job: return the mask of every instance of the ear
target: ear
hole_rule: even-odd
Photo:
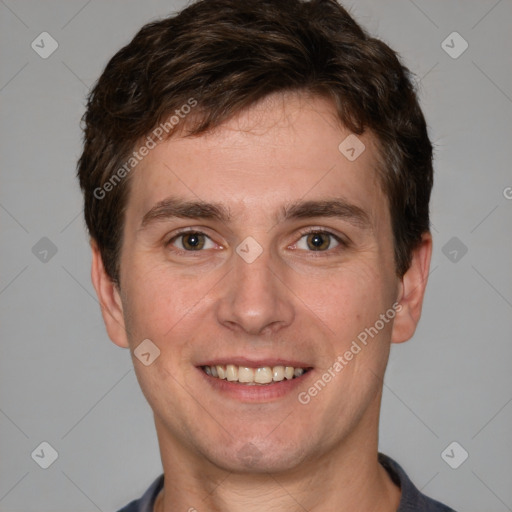
[[[399,288],[399,293],[397,301],[401,307],[397,312],[394,321],[391,341],[394,343],[400,343],[409,340],[413,335],[420,318],[424,295],[428,278],[432,251],[432,238],[430,233],[427,232],[422,235],[422,239],[420,243],[413,251],[412,259],[410,267],[402,277]]]
[[[94,287],[100,303],[103,319],[110,339],[118,346],[124,348],[128,348],[129,346],[125,325],[122,303],[118,287],[106,273],[101,255],[95,240],[91,240],[92,258],[91,276]]]

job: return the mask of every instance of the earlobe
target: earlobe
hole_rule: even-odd
[[[432,249],[432,238],[430,233],[427,232],[422,235],[422,239],[419,245],[414,249],[410,267],[403,276],[400,285],[397,301],[401,307],[394,320],[391,342],[395,343],[400,343],[408,340],[413,336],[420,318],[424,295],[428,279]]]
[[[117,285],[112,280],[105,270],[100,252],[95,241],[91,240],[92,259],[91,272],[91,278],[99,301],[104,322],[110,339],[117,345],[123,348],[128,348],[129,346],[125,325],[122,302]]]

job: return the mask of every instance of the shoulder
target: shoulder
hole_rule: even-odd
[[[379,453],[379,462],[387,471],[394,482],[401,488],[402,494],[399,507],[397,512],[455,512],[453,509],[423,494],[416,488],[403,469],[399,464],[389,457],[383,454]]]
[[[162,474],[155,480],[145,492],[142,497],[138,499],[131,502],[127,505],[117,512],[153,512],[153,506],[156,498],[163,486],[164,480],[164,475]]]

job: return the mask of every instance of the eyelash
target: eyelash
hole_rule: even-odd
[[[329,231],[324,229],[314,228],[308,228],[300,232],[299,240],[292,245],[296,244],[305,236],[312,234],[316,234],[327,235],[331,237],[339,244],[337,247],[323,251],[314,251],[312,250],[306,251],[315,254],[315,257],[320,257],[323,255],[329,255],[329,253],[338,252],[339,250],[347,248],[349,246],[348,242],[339,236]]]
[[[315,253],[315,257],[320,257],[341,249],[347,248],[349,246],[349,242],[337,235],[327,230],[318,228],[307,228],[307,229],[300,231],[300,236],[298,240],[291,245],[295,245],[305,236],[312,234],[316,234],[327,235],[333,238],[339,245],[332,249],[328,249],[323,251],[316,251],[310,250],[305,252]],[[174,241],[187,234],[200,234],[213,241],[207,234],[197,229],[190,228],[188,229],[182,230],[172,236],[165,244],[166,247],[171,247]],[[192,251],[190,250],[184,250],[174,247],[172,250],[180,254],[194,255],[195,252],[198,255],[205,250]]]

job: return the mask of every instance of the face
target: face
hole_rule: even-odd
[[[376,428],[380,393],[391,340],[410,336],[403,307],[392,305],[407,298],[403,281],[395,273],[392,231],[388,205],[376,175],[376,147],[370,134],[357,136],[366,149],[352,162],[337,148],[350,134],[336,122],[333,106],[324,99],[295,96],[272,96],[210,133],[195,137],[174,137],[153,149],[134,171],[126,212],[119,290],[114,288],[105,318],[112,341],[133,351],[148,338],[161,353],[148,367],[133,357],[139,383],[153,410],[161,448],[232,471],[286,470],[313,462],[351,442],[356,446]]]

